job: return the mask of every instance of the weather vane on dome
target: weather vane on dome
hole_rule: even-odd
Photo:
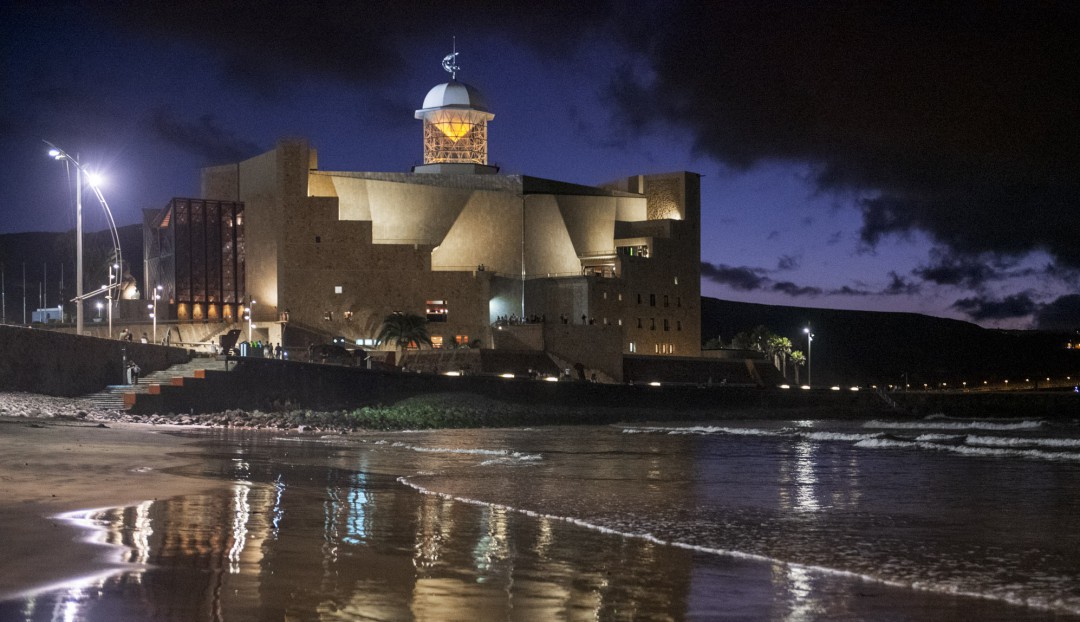
[[[444,70],[451,74],[452,78],[456,80],[456,72],[460,70],[460,66],[456,64],[456,60],[458,53],[456,50],[456,35],[454,38],[454,43],[453,52],[444,57],[442,61],[442,66]]]

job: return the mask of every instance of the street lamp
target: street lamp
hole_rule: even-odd
[[[153,293],[153,303],[151,316],[153,320],[153,342],[157,343],[156,333],[157,315],[156,311],[157,303],[161,296],[162,287],[161,285],[157,285]],[[147,308],[151,308],[150,304]]]
[[[253,298],[250,302],[248,309],[248,327],[249,337],[248,342],[252,342],[253,320],[254,306],[256,302]]]
[[[805,327],[803,332],[807,335],[808,350],[807,351],[807,385],[812,387],[812,361],[811,357],[812,345],[812,341],[814,336],[809,327]]]
[[[43,141],[50,147],[48,154],[55,159],[71,163],[76,169],[76,233],[77,237],[76,250],[76,296],[74,300],[76,304],[76,312],[77,334],[82,335],[84,331],[83,301],[87,297],[83,292],[83,245],[82,222],[82,178],[85,173],[89,185],[104,210],[110,230],[114,247],[114,259],[118,264],[122,264],[122,258],[118,233],[114,218],[108,205],[98,187],[99,183],[99,178],[85,169],[77,159],[55,145],[47,141]],[[111,301],[110,303],[110,339],[111,337]],[[110,281],[110,294],[112,284]]]
[[[101,315],[103,306],[104,306],[102,302],[98,302],[97,301],[96,306],[98,312],[97,317],[97,321],[101,321]]]
[[[108,302],[108,334],[110,339],[112,339],[113,333],[113,304],[114,299],[113,295],[114,287],[114,281],[118,281],[119,264],[115,263],[109,268],[109,280],[108,289],[106,294],[106,298]]]

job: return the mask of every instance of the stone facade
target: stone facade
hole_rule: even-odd
[[[254,300],[254,321],[268,328],[271,341],[302,347],[295,340],[339,335],[350,340],[374,340],[384,317],[398,311],[430,317],[429,332],[441,347],[478,342],[484,349],[495,346],[494,330],[502,320],[538,322],[553,329],[564,324],[580,326],[571,340],[553,334],[532,341],[559,348],[560,359],[572,362],[595,360],[600,371],[617,380],[623,375],[617,362],[622,354],[700,356],[700,213],[699,176],[690,172],[636,176],[597,188],[519,175],[416,173],[335,172],[318,170],[316,152],[303,140],[285,140],[273,150],[240,163],[203,169],[202,199],[243,203],[247,301]]]

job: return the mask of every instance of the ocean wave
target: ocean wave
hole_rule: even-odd
[[[963,435],[930,433],[922,434],[916,437],[915,440],[921,442],[957,442],[962,440],[966,437]]]
[[[1080,613],[1080,608],[1070,603],[1058,601],[1048,602],[1017,596],[1009,591],[993,593],[975,591],[941,581],[913,581],[892,579],[880,576],[818,565],[795,562],[771,556],[743,551],[703,546],[664,538],[649,532],[638,532],[616,529],[575,517],[557,515],[430,490],[410,481],[405,477],[398,477],[398,482],[422,494],[472,505],[516,513],[533,518],[562,522],[600,533],[645,541],[652,543],[706,554],[777,565],[795,570],[869,582],[891,587],[899,587],[934,593],[943,593],[1006,602],[1012,604],[1053,611],[1065,610],[1071,613]],[[908,443],[886,439],[873,439],[860,442],[903,445]]]
[[[996,447],[1032,447],[1065,448],[1080,448],[1080,439],[1074,438],[1031,438],[1003,437],[968,435],[965,442],[970,445],[978,445]]]
[[[921,429],[944,430],[996,430],[1000,431],[1037,429],[1043,426],[1044,422],[1040,420],[1025,420],[1016,422],[1006,423],[987,421],[944,421],[939,419],[931,421],[927,420],[917,421],[889,421],[871,420],[862,425],[866,428],[889,429],[910,429],[917,430]]]
[[[738,428],[715,426],[687,426],[685,427],[650,427],[624,428],[622,433],[633,434],[671,434],[675,435],[684,434],[704,435],[723,434],[749,436],[782,436],[785,432],[765,430],[753,428]]]
[[[915,448],[956,453],[962,455],[981,457],[1002,457],[1032,459],[1056,461],[1080,461],[1080,453],[1074,452],[1055,452],[1038,449],[1026,449],[1007,447],[975,446],[964,444],[957,444],[953,445],[914,440],[904,440],[889,438],[879,438],[866,440],[855,443],[855,447],[873,449]]]
[[[869,434],[865,433],[856,433],[834,432],[821,431],[819,432],[799,432],[795,435],[811,440],[826,441],[855,441],[870,440],[881,437],[880,433]]]
[[[494,456],[504,458],[508,458],[517,461],[535,461],[542,460],[542,455],[538,454],[530,454],[502,449],[481,449],[475,448],[471,449],[455,448],[431,447],[422,447],[399,442],[392,442],[390,446],[409,450],[421,453],[435,453],[469,455],[488,456]]]

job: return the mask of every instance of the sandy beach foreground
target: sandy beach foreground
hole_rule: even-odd
[[[0,599],[48,586],[63,580],[102,570],[101,548],[81,541],[84,536],[71,525],[53,517],[62,513],[92,508],[129,506],[147,500],[199,493],[223,486],[221,482],[166,474],[162,470],[188,464],[192,459],[175,455],[190,441],[160,432],[150,426],[115,423],[106,424],[52,416],[46,411],[35,417],[0,417],[0,532],[4,533],[4,555],[0,556]]]
[[[722,615],[743,619],[1046,620],[1072,619],[1076,565],[1071,538],[1074,512],[1048,513],[1039,503],[1061,506],[1058,493],[1031,494],[1031,512],[1015,527],[1025,539],[1061,533],[1039,544],[1040,564],[1029,569],[1031,547],[998,540],[1003,524],[990,514],[974,522],[968,505],[993,507],[1014,496],[1009,479],[993,472],[1018,468],[1013,462],[985,461],[986,487],[972,487],[971,458],[850,447],[860,439],[882,439],[858,421],[728,421],[682,428],[629,424],[395,431],[290,430],[124,423],[119,413],[96,413],[83,402],[25,394],[0,394],[0,523],[6,548],[0,559],[0,619],[33,622],[64,616],[89,622],[120,620],[378,619],[382,620],[713,619]],[[1076,476],[1073,462],[1035,453],[1065,481]],[[1016,435],[1039,422],[986,423]],[[995,569],[1009,564],[1016,578],[1001,586]],[[925,467],[934,475],[940,498],[919,479]],[[929,508],[926,521],[912,512],[919,503]],[[960,489],[971,499],[950,509]]]

